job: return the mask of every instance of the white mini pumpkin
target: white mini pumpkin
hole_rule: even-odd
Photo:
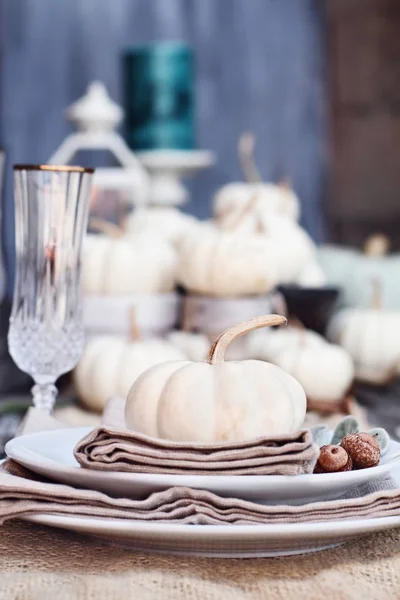
[[[287,283],[296,281],[310,264],[315,262],[316,252],[316,247],[314,242],[305,230],[296,223],[284,217],[273,214],[263,215],[260,220],[260,234],[266,236],[274,243],[276,255],[279,263],[279,283]]]
[[[399,343],[400,321],[400,311],[366,309],[358,308],[340,310],[333,318],[328,329],[328,336],[347,350],[354,360],[356,376],[360,380],[376,384],[387,384],[395,374],[400,372],[400,347]]]
[[[380,385],[388,383],[400,370],[400,347],[399,343],[400,321],[400,310],[383,309],[381,301],[381,286],[379,281],[375,280],[372,283],[374,292],[370,308],[349,308],[340,310],[332,319],[329,325],[327,333],[328,337],[345,348],[354,359],[356,377],[360,380]]]
[[[103,235],[95,235],[89,234],[84,241],[82,260],[82,282],[84,293],[89,294],[110,294],[117,295],[143,293],[160,293],[172,291],[176,285],[177,269],[177,256],[171,245],[154,235],[149,233],[128,237],[113,238]]]
[[[234,339],[256,328],[284,323],[286,319],[277,315],[270,315],[265,317],[259,317],[228,329],[217,338],[210,351],[208,362],[195,363],[187,361],[173,362],[155,367],[144,373],[134,384],[128,395],[125,417],[127,427],[150,436],[180,441],[217,442],[248,439],[260,436],[286,435],[295,431],[303,424],[306,408],[306,397],[300,384],[290,375],[274,365],[257,360],[224,362],[224,355],[227,347]]]
[[[370,302],[370,308],[349,308],[340,310],[331,320],[327,333],[328,337],[345,348],[354,359],[356,377],[360,380],[380,385],[388,383],[400,370],[400,347],[399,343],[400,321],[400,310],[391,310],[382,308],[382,288],[380,280],[374,278],[370,284],[372,292],[372,298]]]
[[[199,362],[206,360],[210,345],[208,337],[201,333],[195,333],[175,330],[169,333],[166,338],[172,345],[186,356],[190,361]]]
[[[176,246],[178,246],[183,235],[189,231],[192,226],[196,224],[197,220],[195,218],[183,213],[179,210],[173,207],[163,207],[154,206],[150,207],[140,207],[135,209],[127,219],[126,228],[128,235],[132,234],[135,236],[139,233],[148,233],[155,234],[160,238]]]
[[[274,331],[264,341],[264,346],[259,357],[270,361],[288,372],[300,382],[309,400],[325,402],[337,402],[342,400],[348,391],[354,379],[354,367],[352,359],[348,352],[338,345],[330,344],[321,336],[315,332],[294,327],[288,327],[287,329]]]
[[[274,254],[279,265],[279,283],[285,283],[294,282],[303,276],[304,270],[313,266],[313,272],[311,276],[315,279],[315,271],[319,268],[319,279],[322,275],[322,271],[316,263],[316,245],[306,231],[298,224],[281,215],[272,212],[263,214],[259,209],[254,209],[255,199],[250,198],[239,212],[229,215],[224,219],[216,219],[216,225],[223,231],[259,235],[264,237],[275,244]]]
[[[184,331],[173,331],[168,334],[166,339],[175,347],[186,355],[189,360],[195,362],[201,362],[206,360],[209,353],[211,337],[201,333],[195,333]],[[245,336],[236,339],[230,344],[225,356],[225,360],[234,360],[257,359],[262,357],[262,350],[265,345],[265,340],[268,335],[275,335],[271,332],[263,331],[251,331]]]
[[[243,133],[239,140],[238,147],[239,158],[246,182],[236,182],[225,185],[216,193],[213,203],[213,213],[221,223],[225,220],[235,218],[249,202],[252,199],[256,199],[251,208],[265,215],[273,213],[285,216],[291,220],[298,220],[300,215],[300,201],[287,181],[277,184],[263,182],[254,160],[254,137],[249,133]]]
[[[142,373],[150,367],[167,361],[184,360],[185,355],[166,341],[158,339],[142,341],[126,341],[115,336],[100,336],[91,338],[87,344],[82,357],[73,374],[74,385],[80,399],[85,406],[94,411],[101,412],[109,398],[115,396],[126,398],[133,381]]]
[[[400,270],[400,257],[398,253],[388,254],[390,247],[390,240],[382,234],[374,234],[367,239],[362,252],[358,250],[332,245],[326,245],[318,248],[318,260],[325,273],[328,284],[340,286],[342,290],[340,300],[341,307],[359,307],[366,308],[370,307],[371,287],[371,279],[378,278],[381,283],[381,299],[382,307],[389,309],[400,309],[400,287],[398,283],[398,274]]]
[[[180,245],[178,273],[179,282],[188,290],[194,292],[212,296],[229,297],[263,294],[270,291],[276,284],[278,280],[278,263],[275,253],[275,246],[271,240],[259,235],[230,232],[222,232],[209,224],[201,224],[184,237]]]
[[[243,208],[250,200],[254,199],[253,210],[258,212],[263,215],[276,214],[287,217],[290,220],[297,221],[299,217],[299,199],[289,185],[285,183],[280,184],[266,183],[256,183],[234,182],[224,186],[216,193],[213,203],[213,211],[216,218],[222,223],[238,216]]]

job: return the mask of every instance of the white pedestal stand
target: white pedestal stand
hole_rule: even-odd
[[[149,204],[157,206],[180,206],[188,201],[188,191],[180,180],[195,175],[200,171],[209,167],[215,163],[215,155],[211,151],[199,150],[155,150],[138,153],[137,156],[142,164],[150,174],[151,178],[150,183],[150,191]]]

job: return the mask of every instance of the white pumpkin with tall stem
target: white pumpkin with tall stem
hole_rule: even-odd
[[[371,304],[369,308],[350,308],[339,311],[332,319],[329,325],[327,334],[330,339],[339,344],[351,355],[354,361],[356,379],[380,385],[386,385],[400,371],[400,346],[399,342],[400,320],[400,310],[382,309],[382,285],[380,279],[374,278],[371,283],[373,291]]]
[[[213,211],[216,218],[221,221],[229,220],[242,209],[255,194],[257,199],[254,209],[264,214],[278,214],[294,221],[298,221],[300,214],[300,202],[287,179],[278,184],[267,183],[263,181],[254,160],[254,136],[249,133],[243,133],[238,142],[238,155],[246,182],[236,182],[225,185],[216,193],[213,203]],[[247,219],[251,222],[251,214]]]
[[[300,384],[290,375],[275,365],[255,360],[224,362],[225,353],[230,343],[238,337],[261,327],[283,325],[287,319],[278,315],[268,315],[255,318],[225,330],[212,345],[207,362],[178,361],[156,366],[141,375],[128,394],[125,417],[127,427],[150,436],[179,441],[190,441],[207,443],[249,439],[261,436],[276,436],[289,434],[300,428],[304,420],[306,409],[306,396]]]
[[[234,297],[258,295],[270,292],[278,282],[278,271],[279,267],[275,251],[275,244],[270,240],[260,235],[238,233],[234,231],[221,231],[211,224],[206,223],[198,226],[188,235],[184,237],[180,245],[178,272],[178,280],[188,291],[213,297]]]

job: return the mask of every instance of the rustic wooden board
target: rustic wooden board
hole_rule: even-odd
[[[330,211],[336,237],[339,241],[358,245],[373,231],[382,231],[392,237],[395,248],[400,248],[400,82],[399,74],[400,62],[400,3],[396,0],[333,0],[328,3],[328,36],[331,68],[332,148],[332,189]]]

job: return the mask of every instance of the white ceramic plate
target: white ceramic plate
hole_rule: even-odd
[[[45,514],[43,515],[30,515],[23,518],[34,523],[70,530],[99,538],[114,545],[125,546],[134,550],[156,553],[225,557],[260,557],[288,555],[322,550],[342,543],[350,539],[370,533],[400,527],[400,517],[387,517],[376,519],[350,520],[316,523],[273,525],[232,525],[222,526],[144,523],[118,519],[105,519]]]
[[[6,445],[6,452],[8,456],[33,471],[48,478],[68,484],[102,491],[112,496],[121,496],[137,499],[145,498],[153,492],[160,491],[173,486],[184,486],[208,490],[222,496],[232,496],[259,502],[269,502],[300,503],[317,498],[335,498],[354,487],[378,478],[388,473],[394,465],[399,458],[400,444],[392,441],[389,449],[379,466],[363,470],[329,474],[289,476],[243,476],[191,475],[137,474],[117,472],[104,472],[80,468],[73,455],[74,446],[92,429],[86,428],[63,429],[32,434],[15,438]]]

